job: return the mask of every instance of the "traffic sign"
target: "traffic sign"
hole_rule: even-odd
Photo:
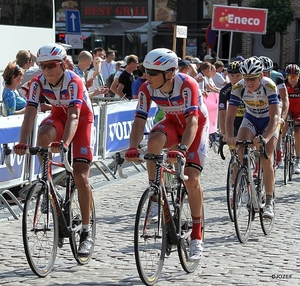
[[[207,47],[211,49],[214,48],[216,40],[216,31],[212,30],[211,28],[211,24],[209,24],[206,30],[206,39]]]
[[[81,34],[81,27],[80,14],[79,10],[66,10],[66,33],[69,34]]]

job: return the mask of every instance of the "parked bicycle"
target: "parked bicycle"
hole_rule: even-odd
[[[255,213],[259,213],[260,223],[264,234],[266,235],[270,234],[273,228],[275,219],[275,190],[273,201],[274,216],[272,219],[263,217],[263,211],[266,201],[266,194],[263,179],[263,170],[261,166],[260,158],[261,154],[267,159],[268,157],[265,146],[265,142],[261,136],[261,150],[254,150],[249,147],[254,144],[252,140],[247,140],[237,141],[236,145],[243,147],[243,161],[238,171],[235,182],[234,193],[234,220],[236,233],[238,238],[241,243],[245,243],[248,239],[250,235],[251,224],[255,217]],[[258,172],[255,178],[253,176],[253,167],[251,162],[256,162],[258,165]]]
[[[166,154],[161,155],[149,154],[140,155],[140,160],[151,160],[155,162],[156,166],[154,183],[144,191],[141,198],[137,209],[134,233],[134,248],[136,265],[140,277],[144,284],[148,285],[152,285],[156,283],[160,275],[164,262],[165,256],[177,249],[180,262],[184,270],[188,273],[194,272],[199,264],[199,260],[189,260],[189,252],[190,236],[192,229],[192,222],[191,213],[188,201],[188,194],[184,182],[188,177],[184,175],[185,159],[178,151],[176,168],[166,163]],[[202,207],[202,239],[204,239],[204,210]],[[158,207],[157,217],[153,220],[152,213],[152,207]],[[124,177],[121,167],[121,160],[118,168],[120,176]]]
[[[79,244],[82,225],[81,211],[79,206],[77,189],[75,184],[71,164],[71,150],[65,148],[62,141],[60,147],[61,162],[57,162],[51,159],[50,152],[50,148],[36,147],[31,147],[26,150],[27,154],[42,156],[41,173],[41,178],[34,182],[28,191],[24,207],[22,222],[22,227],[23,243],[27,260],[32,270],[38,277],[46,277],[52,269],[55,262],[57,251],[57,247],[62,247],[64,243],[64,239],[68,238],[74,258],[80,264],[87,264],[92,256],[84,257],[78,256],[77,251]],[[66,169],[65,183],[66,181],[65,194],[58,192],[55,187],[52,180],[52,165]],[[94,242],[96,231],[95,210],[93,201],[92,200],[90,222],[91,235]],[[8,148],[7,144],[3,144],[3,154],[6,158],[14,151]]]
[[[286,120],[287,124],[288,122],[288,127],[287,132],[283,140],[284,144],[283,148],[284,160],[284,183],[286,186],[287,182],[287,181],[291,181],[294,171],[294,166],[296,157],[295,154],[295,148],[294,127],[294,120],[295,119],[291,118]]]

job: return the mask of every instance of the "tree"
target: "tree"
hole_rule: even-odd
[[[281,53],[283,46],[283,36],[286,32],[288,27],[294,20],[295,14],[291,4],[292,0],[254,0],[249,3],[249,7],[257,8],[261,8],[268,9],[267,26],[267,32],[278,32],[280,35],[280,65],[282,61]]]

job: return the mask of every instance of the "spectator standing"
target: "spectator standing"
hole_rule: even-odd
[[[85,85],[87,89],[92,86],[93,82],[94,79],[92,78],[89,79],[89,81],[86,81],[86,75],[87,71],[91,65],[93,61],[93,58],[91,53],[87,51],[83,51],[79,53],[78,58],[78,63],[74,68],[74,72],[81,78]]]
[[[108,92],[108,88],[106,88],[104,80],[102,74],[101,69],[102,71],[102,66],[104,62],[104,60],[99,57],[94,57],[93,64],[94,67],[93,68],[89,70],[87,78],[88,82],[91,78],[93,78],[93,82],[92,86],[88,89],[90,97],[96,96],[96,95],[100,97],[105,97]],[[98,91],[102,93],[98,93],[94,91]]]
[[[124,59],[124,60],[121,64],[120,69],[115,73],[113,81],[110,87],[110,91],[114,93],[116,96],[117,94],[117,88],[119,84],[119,78],[122,73],[125,69],[128,56],[127,55]]]
[[[145,69],[142,63],[138,65],[140,66],[139,67],[137,71],[138,75],[138,77],[132,84],[132,99],[138,99],[138,92],[140,87],[146,80],[146,76]]]
[[[123,61],[119,61],[117,62],[116,63],[116,69],[115,73],[113,73],[107,78],[106,83],[106,87],[109,89],[108,94],[110,97],[114,97],[115,95],[115,94],[111,89],[111,87],[113,83],[117,73],[120,75],[121,74],[124,69],[123,67],[122,69],[123,63]],[[119,75],[117,78],[117,82],[119,77]],[[119,72],[120,70],[121,72]]]
[[[137,69],[139,62],[138,57],[135,55],[129,55],[127,59],[125,70],[122,73],[119,78],[119,83],[117,89],[117,93],[121,98],[125,97],[129,100],[133,99],[132,98],[132,92],[131,87],[134,80],[133,72]]]
[[[29,51],[25,50],[19,50],[16,56],[16,63],[19,67],[23,69],[24,71],[23,77],[21,82],[17,87],[18,91],[20,89],[22,85],[29,81],[36,75],[41,73],[41,70],[36,66],[34,66],[36,61],[36,57]]]
[[[210,55],[205,55],[204,58],[204,62],[208,62],[212,64],[214,60],[214,58]]]
[[[102,66],[102,75],[105,83],[110,74],[116,73],[115,72],[116,70],[115,66],[116,64],[114,60],[115,58],[115,52],[112,50],[108,50],[106,53],[106,58]]]
[[[212,77],[213,81],[217,88],[221,89],[224,86],[228,83],[226,79],[225,79],[223,74],[224,66],[223,62],[221,61],[216,61],[214,64],[216,71],[215,75]]]
[[[191,65],[191,62],[188,60],[179,60],[178,63],[178,70],[180,73],[189,74],[189,70]]]
[[[5,84],[2,95],[3,101],[3,111],[2,109],[3,116],[9,116],[15,114],[23,114],[25,111],[26,103],[26,99],[21,96],[20,95],[17,89],[21,82],[23,78],[24,70],[18,65],[14,62],[9,62],[4,71],[2,75]]]
[[[207,45],[205,40],[203,40],[201,44],[201,47],[199,51],[199,56],[201,61],[205,61],[204,60],[205,55],[207,55]]]

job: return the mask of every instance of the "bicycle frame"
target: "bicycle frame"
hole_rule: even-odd
[[[178,176],[178,180],[182,180],[184,185],[184,181],[177,175],[184,171],[182,169],[181,157],[177,158],[178,162],[178,171],[168,167],[163,164],[163,155],[152,155],[145,157],[145,159],[154,161],[156,165],[155,168],[155,179],[153,185],[151,186],[155,188],[155,194],[157,195],[158,207],[158,236],[160,231],[160,223],[161,205],[163,208],[163,212],[162,212],[164,224],[166,225],[167,232],[168,234],[169,244],[175,245],[179,245],[184,237],[181,237],[180,233],[181,233],[179,221],[178,207],[180,203],[181,199],[181,186],[180,181],[177,187],[177,195],[176,197],[178,201],[173,202],[174,204],[174,214],[172,215],[167,197],[167,193],[164,182],[163,175],[164,172],[176,176]],[[173,218],[177,218],[178,223],[176,226]]]
[[[58,194],[55,189],[52,178],[51,166],[55,166],[65,168],[64,164],[60,162],[56,162],[49,158],[49,153],[42,153],[42,177],[39,179],[48,184],[47,190],[51,192],[47,194],[47,200],[49,200],[55,208],[58,220],[59,232],[62,237],[70,237],[71,232],[72,230],[70,226],[69,217],[67,214],[65,217],[63,207],[68,215],[69,204],[70,202],[70,197],[72,189],[72,173],[66,169],[66,188],[65,197],[64,201],[59,201],[64,199],[62,198],[58,199]],[[68,153],[70,157],[70,152],[68,152]]]

